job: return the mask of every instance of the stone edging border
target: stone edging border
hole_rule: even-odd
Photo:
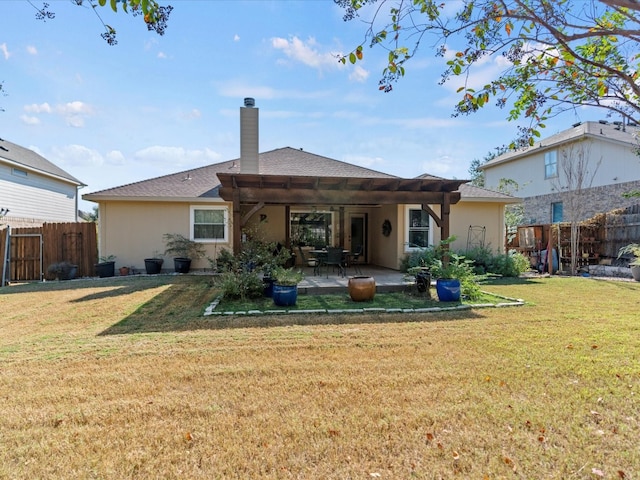
[[[293,314],[352,314],[375,313],[427,313],[451,311],[460,311],[485,308],[499,308],[521,306],[525,305],[524,299],[515,299],[487,292],[482,292],[504,300],[505,302],[494,304],[486,304],[462,305],[451,307],[408,308],[392,308],[394,309],[376,308],[337,309],[287,310],[259,310],[237,311],[215,311],[223,297],[221,295],[215,298],[205,310],[202,316],[228,316],[235,315],[244,316],[253,315],[257,316],[262,315]]]

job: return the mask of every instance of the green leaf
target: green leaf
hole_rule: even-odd
[[[101,6],[105,6],[106,4],[106,0],[98,0],[99,5]]]
[[[355,64],[357,60],[356,57],[355,53],[351,52],[349,55],[349,60],[351,64]]]
[[[110,3],[112,10],[117,13],[117,0],[111,0]]]

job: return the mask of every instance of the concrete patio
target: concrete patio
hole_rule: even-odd
[[[413,283],[404,279],[405,274],[395,270],[369,265],[361,265],[358,272],[352,267],[346,269],[346,273],[343,278],[337,269],[333,270],[330,266],[327,271],[324,267],[318,274],[314,275],[314,269],[310,267],[306,267],[302,269],[305,274],[305,278],[298,286],[298,294],[339,293],[346,292],[349,277],[357,275],[371,276],[375,278],[377,292],[402,291],[412,287]]]

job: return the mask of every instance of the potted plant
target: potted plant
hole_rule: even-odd
[[[130,268],[127,266],[122,266],[119,268],[119,272],[120,276],[128,276],[129,274]]]
[[[627,255],[632,255],[634,258],[630,261],[629,266],[630,267],[632,276],[635,281],[640,281],[640,244],[636,243],[632,243],[625,246],[620,249],[618,253],[618,258]]]
[[[189,273],[192,260],[205,257],[206,252],[203,244],[189,239],[178,233],[170,233],[164,235],[166,249],[164,254],[174,256],[174,268],[177,273]]]
[[[304,275],[302,271],[289,268],[278,267],[273,270],[271,274],[275,281],[273,285],[273,290],[272,294],[274,303],[279,306],[291,306],[297,304],[298,284],[304,279]]]
[[[115,262],[116,256],[112,255],[98,257],[100,262],[94,265],[96,273],[100,278],[111,277],[115,276]]]
[[[164,260],[159,252],[154,251],[150,258],[145,258],[144,260],[146,273],[149,275],[160,274],[161,270]]]
[[[49,265],[47,272],[53,277],[58,280],[70,280],[75,278],[77,271],[78,266],[71,263],[67,261],[62,261],[64,262],[59,262]]]
[[[475,280],[472,266],[473,262],[467,259],[463,256],[452,252],[445,256],[449,258],[434,259],[429,266],[429,270],[433,278],[436,278],[436,290],[439,300],[448,302],[455,301],[459,301],[462,294],[470,298],[476,297],[479,293],[479,289]]]

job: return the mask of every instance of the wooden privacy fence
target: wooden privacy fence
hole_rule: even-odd
[[[640,243],[640,205],[635,205],[622,210],[617,210],[606,214],[605,231],[605,255],[611,257],[617,257],[619,249],[630,243]]]
[[[42,227],[6,228],[0,230],[0,259],[7,261],[3,268],[6,281],[29,281],[47,279],[47,266],[57,262],[67,261],[78,266],[77,276],[94,276],[94,265],[98,260],[96,223],[87,222],[81,223],[45,223]],[[9,256],[5,253],[9,234]]]

